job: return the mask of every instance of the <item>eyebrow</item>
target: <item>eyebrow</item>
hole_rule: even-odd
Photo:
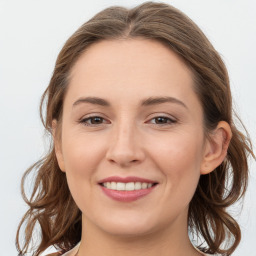
[[[150,97],[141,101],[141,106],[149,106],[161,104],[166,103],[175,103],[180,105],[188,109],[188,108],[183,102],[176,98],[167,96],[162,97],[162,96],[160,97]],[[102,98],[96,97],[83,97],[81,98],[80,98],[73,103],[73,107],[74,107],[82,103],[88,103],[107,107],[111,107],[111,104],[106,100]]]

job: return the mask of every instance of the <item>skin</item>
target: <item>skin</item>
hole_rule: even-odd
[[[203,123],[203,111],[199,100],[193,89],[193,77],[191,72],[179,57],[168,48],[156,41],[143,39],[128,39],[124,40],[101,41],[91,46],[79,59],[72,69],[70,83],[65,97],[61,130],[61,138],[55,140],[55,149],[61,171],[66,172],[68,184],[73,197],[82,212],[82,237],[79,256],[89,256],[98,255],[111,256],[120,255],[129,256],[202,255],[194,249],[189,240],[187,230],[187,221],[188,207],[197,186],[200,176],[213,170],[224,160],[231,135],[230,127],[226,122],[220,122],[216,129],[206,139]],[[109,176],[135,176],[150,179],[158,182],[157,188],[147,196],[132,202],[118,202],[107,197],[101,190],[98,181]],[[174,97],[175,101],[141,107],[141,101],[151,97],[160,97],[162,96]],[[104,106],[83,102],[81,99],[87,97],[99,97],[109,102],[110,106]],[[53,121],[54,132],[59,123]],[[85,120],[92,115],[100,118]],[[159,121],[158,117],[165,117]]]

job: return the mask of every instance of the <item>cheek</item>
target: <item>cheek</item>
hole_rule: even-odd
[[[103,143],[102,136],[91,134],[85,133],[81,126],[76,127],[67,123],[63,128],[62,145],[63,155],[65,167],[67,172],[73,172],[77,174],[77,175],[81,175],[89,172],[95,165],[99,159],[103,154],[103,150],[104,146]]]
[[[179,133],[181,134],[176,133],[169,136],[168,135],[164,138],[160,140],[158,139],[154,139],[151,144],[153,146],[150,146],[152,154],[156,156],[155,159],[159,159],[158,163],[161,163],[169,169],[175,171],[187,171],[187,168],[183,168],[184,165],[192,169],[196,169],[200,168],[200,164],[202,159],[203,149],[203,141],[202,136],[194,134],[192,133]]]
[[[151,152],[152,157],[157,167],[163,174],[166,178],[166,187],[167,191],[174,193],[181,194],[179,195],[185,194],[188,196],[188,200],[192,197],[197,186],[200,175],[200,169],[203,151],[202,150],[202,138],[199,136],[191,136],[191,134],[176,134],[176,136],[171,136],[164,141],[157,143],[155,142]]]
[[[97,167],[104,156],[104,151],[103,153],[104,146],[102,143],[102,138],[97,138],[97,139],[93,136],[84,135],[80,133],[74,132],[66,132],[63,128],[63,138],[62,149],[64,162],[68,183],[74,187],[81,188],[80,183],[84,182],[88,183],[87,184],[86,188],[91,187],[87,185],[95,184],[95,175]]]
[[[104,156],[102,141],[101,139],[95,140],[90,139],[90,136],[84,136],[73,134],[69,134],[68,136],[66,135],[62,145],[66,176],[70,191],[74,199],[79,207],[84,206],[84,202],[87,202],[87,204],[93,199],[94,195],[94,191],[96,182],[97,182],[96,178],[98,167]]]

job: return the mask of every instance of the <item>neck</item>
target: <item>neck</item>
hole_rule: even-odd
[[[188,255],[193,256],[202,256],[199,252],[194,249],[189,239],[186,225],[180,226],[179,220],[170,228],[162,228],[161,231],[157,231],[141,235],[129,235],[111,234],[107,233],[83,217],[82,236],[79,252],[79,256],[95,256],[102,255],[103,251],[105,256],[115,256],[119,255],[126,256],[169,256],[173,255],[186,256]],[[177,225],[177,228],[173,227]]]

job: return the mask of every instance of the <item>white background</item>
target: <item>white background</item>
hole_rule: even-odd
[[[24,170],[41,157],[45,151],[44,132],[39,117],[39,104],[40,98],[49,81],[57,55],[67,38],[82,24],[99,11],[111,5],[122,5],[131,7],[143,1],[132,1],[96,0],[92,1],[80,0],[71,1],[63,0],[0,0],[0,204],[0,235],[1,255],[17,255],[14,242],[16,229],[19,221],[27,208],[20,195],[20,181]],[[256,103],[255,99],[256,91],[255,79],[256,67],[256,1],[251,0],[174,0],[166,2],[171,4],[183,11],[197,23],[209,38],[224,59],[229,71],[234,99],[235,107],[248,129],[255,145],[256,137]],[[249,189],[246,195],[242,212],[235,215],[242,227],[243,237],[242,241],[234,256],[255,256],[256,228],[256,167],[255,162],[251,161],[251,173]],[[239,208],[232,208],[232,212],[236,212]]]

